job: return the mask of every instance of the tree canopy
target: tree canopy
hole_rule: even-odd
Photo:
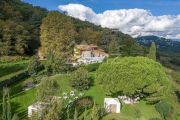
[[[40,38],[41,42],[41,52],[46,56],[49,49],[51,49],[55,56],[56,57],[65,59],[66,58],[70,55],[71,55],[73,51],[73,47],[76,33],[75,30],[74,26],[73,26],[71,18],[68,17],[58,12],[49,12],[46,18],[43,19],[41,27],[41,34]]]
[[[142,95],[150,102],[154,102],[158,101],[162,99],[169,87],[169,81],[166,75],[162,66],[158,63],[148,58],[144,57],[125,57],[123,58],[118,58],[112,59],[101,65],[97,71],[97,75],[96,77],[99,84],[102,85],[103,89],[105,89],[107,93],[116,93],[120,92],[125,95],[131,96],[138,95]]]
[[[34,7],[31,5],[23,2],[19,0],[1,0],[0,3],[0,51],[0,55],[15,55],[13,54],[24,55],[31,54],[35,53],[35,51],[39,46],[39,29],[41,22],[42,18],[46,16],[47,12],[47,10],[39,7]]]

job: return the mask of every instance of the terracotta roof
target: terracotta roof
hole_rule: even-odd
[[[92,50],[94,48],[98,48],[98,46],[94,45],[76,45],[75,47],[81,50]]]

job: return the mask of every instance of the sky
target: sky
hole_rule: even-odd
[[[65,11],[68,15],[73,17],[78,18],[84,21],[88,21],[97,25],[101,25],[102,27],[115,28],[134,37],[148,35],[155,35],[175,39],[180,39],[180,0],[22,0],[25,2],[33,4],[35,6],[39,6],[47,8],[49,10],[54,10]]]

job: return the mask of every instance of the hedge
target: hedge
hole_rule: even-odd
[[[18,72],[17,72],[14,74],[10,75],[7,77],[1,78],[0,81],[0,88],[7,86],[8,86],[22,80],[23,79],[24,79],[29,76],[27,70],[23,70]]]

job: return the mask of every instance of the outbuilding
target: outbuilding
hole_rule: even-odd
[[[104,98],[104,107],[107,113],[120,113],[121,105],[121,103],[120,103],[118,98]]]
[[[44,107],[48,106],[48,103],[38,102],[37,102],[33,104],[28,107],[28,117],[30,117],[38,113],[39,115],[38,111],[39,113]]]

